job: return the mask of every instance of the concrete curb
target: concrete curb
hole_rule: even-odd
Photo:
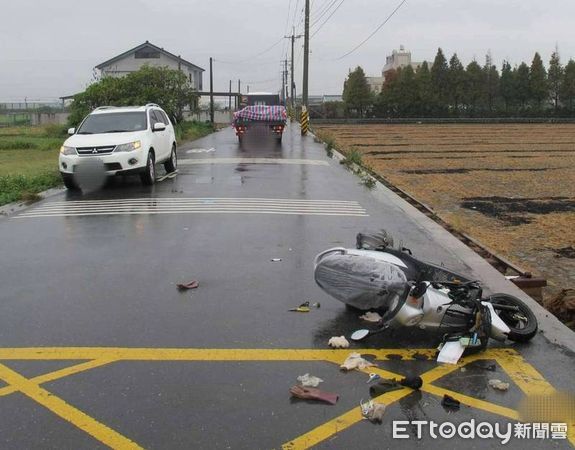
[[[51,197],[62,193],[66,191],[66,189],[62,187],[55,187],[41,192],[37,194],[40,198],[36,201],[32,202],[19,201],[0,206],[0,216],[9,216],[24,210],[33,206],[38,202]]]
[[[371,191],[376,198],[384,197],[392,202],[408,216],[418,223],[437,243],[449,249],[471,268],[475,277],[483,282],[488,289],[494,293],[505,293],[515,296],[527,304],[537,318],[540,331],[550,342],[565,348],[571,352],[575,352],[575,333],[562,323],[557,318],[506,278],[479,255],[444,228],[418,210],[384,185],[378,180],[372,177],[376,183],[375,188]],[[340,161],[345,159],[344,155],[333,149],[333,159]],[[315,140],[323,143],[316,135],[309,133]],[[372,176],[366,170],[366,176]]]

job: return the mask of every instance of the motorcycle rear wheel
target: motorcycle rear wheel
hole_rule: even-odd
[[[509,339],[516,342],[526,342],[530,340],[536,335],[538,327],[537,320],[534,313],[531,310],[524,302],[513,296],[506,294],[498,293],[500,294],[493,294],[484,300],[492,303],[496,312],[511,330],[508,335]],[[519,312],[506,311],[497,309],[497,304],[508,306],[514,306],[518,308]]]

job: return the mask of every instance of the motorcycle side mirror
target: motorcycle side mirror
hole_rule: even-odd
[[[356,330],[355,332],[351,334],[351,339],[354,341],[359,341],[363,339],[369,335],[370,334],[370,330],[366,329],[359,329],[361,330]]]

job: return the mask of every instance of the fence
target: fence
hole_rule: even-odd
[[[0,127],[8,127],[26,125],[31,125],[31,114],[27,113],[10,113],[4,114],[0,113]]]

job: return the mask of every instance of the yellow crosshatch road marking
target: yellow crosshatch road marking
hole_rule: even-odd
[[[41,387],[42,384],[120,361],[219,361],[223,362],[240,361],[267,362],[282,361],[321,361],[340,365],[351,351],[373,356],[379,361],[389,360],[391,355],[401,355],[403,361],[413,360],[422,355],[432,359],[436,353],[436,349],[358,349],[348,350],[286,349],[218,349],[162,348],[42,347],[29,348],[0,348],[0,361],[23,360],[80,360],[84,362],[28,379],[0,362],[0,379],[8,385],[0,389],[0,397],[20,392],[69,422],[111,448],[140,448],[136,443],[69,404]],[[513,409],[462,394],[433,384],[437,380],[476,360],[495,360],[517,386],[527,395],[548,395],[556,392],[537,370],[523,359],[519,353],[512,349],[489,349],[481,353],[463,358],[458,365],[439,365],[422,374],[423,384],[421,391],[441,397],[445,394],[456,396],[464,405],[518,421],[519,413]],[[311,447],[356,424],[362,420],[361,409],[357,407],[284,444],[283,449],[301,449]],[[410,394],[412,390],[404,388],[378,396],[377,400],[390,405]],[[403,376],[380,368],[365,369],[364,373],[375,372],[386,378],[399,378]],[[569,423],[568,440],[575,445],[575,425]]]

